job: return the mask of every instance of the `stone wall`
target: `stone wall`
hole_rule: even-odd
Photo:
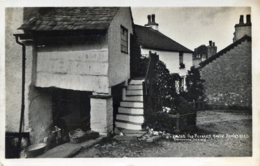
[[[15,38],[13,35],[15,33],[22,33],[16,29],[22,24],[23,18],[23,8],[6,8],[5,13],[5,18],[6,22],[5,27],[5,84],[6,100],[5,104],[6,116],[6,131],[13,132],[19,132],[19,127],[21,107],[21,93],[22,85],[21,81],[22,77],[22,47],[16,43]]]
[[[208,105],[224,106],[229,107],[246,107],[251,108],[252,104],[252,98],[251,63],[251,42],[245,41],[240,44],[224,54],[212,62],[208,64],[201,69],[201,77],[205,80],[204,85],[205,93],[206,97],[206,101]]]
[[[22,33],[21,31],[17,31],[17,28],[22,24],[23,20],[23,8],[6,8],[6,36],[5,40],[6,44],[6,50],[5,54],[6,66],[5,65],[6,73],[6,132],[19,132],[20,116],[21,111],[22,87],[22,46],[17,44],[13,35],[13,34],[18,33]],[[35,79],[35,73],[32,71],[36,70],[36,56],[35,47],[32,43],[24,42],[26,46],[26,57],[25,80],[25,104],[24,121],[22,129],[22,132],[30,132],[30,139],[31,143],[37,143],[43,141],[43,137],[50,137],[50,129],[52,125],[51,100],[51,96],[46,89],[37,88],[32,84]]]
[[[93,98],[93,95],[91,99],[91,100],[90,125],[91,130],[97,131],[98,132],[102,135],[106,135],[113,132],[113,104],[112,97],[105,97],[103,98],[99,96],[96,97],[98,98]]]
[[[109,60],[109,85],[110,87],[118,84],[121,83],[130,78],[130,34],[133,34],[132,23],[130,9],[127,7],[122,7],[124,8],[120,8],[116,15],[115,15],[113,20],[112,20],[108,29],[108,38]],[[120,31],[121,25],[127,29],[128,31],[128,53],[125,53],[121,52],[121,36]]]
[[[234,38],[233,40],[234,42],[238,40],[244,36],[246,35],[251,36],[251,25],[249,26],[245,25],[243,26],[235,26]]]

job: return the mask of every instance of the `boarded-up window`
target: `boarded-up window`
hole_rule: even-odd
[[[128,30],[122,26],[121,27],[121,52],[126,53],[128,53]]]

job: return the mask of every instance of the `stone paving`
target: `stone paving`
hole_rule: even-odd
[[[75,156],[83,158],[88,157],[109,157],[113,158],[126,157],[219,157],[248,156],[252,156],[252,121],[251,115],[240,113],[234,113],[219,111],[202,111],[198,113],[197,123],[198,131],[195,133],[190,133],[190,135],[185,135],[186,139],[175,141],[172,139],[160,139],[157,141],[152,143],[148,143],[144,141],[132,140],[121,140],[112,139],[102,143],[98,144],[91,148],[85,149]]]

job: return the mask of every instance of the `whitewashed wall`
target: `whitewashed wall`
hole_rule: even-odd
[[[110,24],[108,31],[108,38],[109,58],[109,75],[108,73],[109,79],[109,86],[113,86],[123,82],[124,81],[130,78],[130,36],[133,32],[132,25],[131,14],[129,8],[123,7],[125,8],[120,8],[119,10]],[[129,43],[128,50],[128,54],[124,53],[121,52],[121,38],[120,31],[121,25],[128,29],[128,45]]]
[[[160,51],[156,50],[146,49],[142,48],[141,50],[141,54],[145,54],[149,55],[149,51],[155,52],[159,55],[159,59],[165,63],[167,68],[169,69],[170,73],[177,73],[181,76],[183,76],[187,75],[187,71],[191,69],[190,68],[193,64],[192,57],[192,53],[184,53],[183,56],[183,61],[185,65],[185,68],[183,69],[179,69],[179,52]]]
[[[69,45],[38,47],[37,50],[37,75],[35,85],[38,87],[52,87],[52,86],[64,89],[80,90],[85,91],[92,91],[99,92],[108,93],[108,52],[106,43],[106,39],[105,37],[97,41],[84,45]]]
[[[22,33],[16,29],[23,23],[23,8],[6,8],[5,13],[6,19],[5,26],[5,84],[6,100],[5,104],[6,126],[6,131],[11,132],[19,132],[19,125],[21,109],[22,80],[22,46],[18,45],[15,40],[14,33]],[[25,119],[25,124],[28,125],[28,118]]]

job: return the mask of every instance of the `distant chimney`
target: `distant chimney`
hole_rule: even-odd
[[[246,24],[251,25],[251,20],[250,15],[246,15]]]
[[[159,23],[158,25],[155,21],[155,14],[151,14],[153,15],[149,15],[147,16],[148,20],[148,23],[144,25],[147,27],[150,27],[154,29],[154,30],[158,30]]]
[[[239,24],[242,25],[244,24],[244,18],[243,17],[245,16],[241,15],[240,14]]]
[[[251,36],[251,19],[249,14],[247,15],[246,16],[246,23],[244,23],[244,18],[243,20],[244,16],[242,15],[240,15],[239,24],[237,24],[235,25],[235,29],[233,41],[234,42],[245,36],[245,35],[250,36]]]
[[[216,54],[217,52],[217,47],[215,46],[215,42],[213,42],[210,40],[209,42],[209,46],[207,46],[207,58],[208,58]]]
[[[212,41],[210,39],[209,44],[209,46],[212,46]]]
[[[155,23],[155,14],[152,14],[152,23]]]
[[[147,16],[148,20],[148,24],[151,23],[151,16],[149,15]]]

